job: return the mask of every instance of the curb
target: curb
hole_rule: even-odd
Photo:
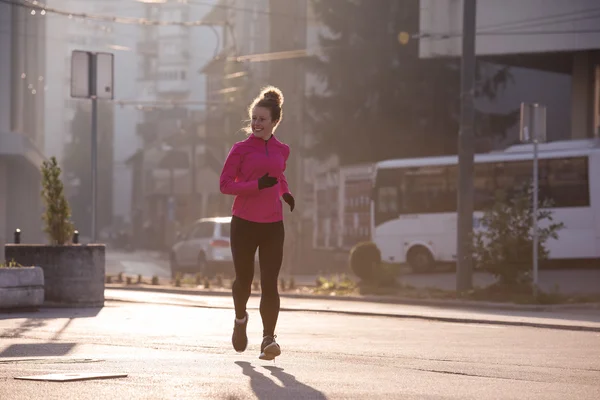
[[[545,323],[521,321],[491,320],[487,319],[448,317],[442,317],[430,315],[422,315],[395,313],[381,313],[369,312],[323,309],[297,308],[291,308],[281,307],[280,311],[291,312],[310,312],[334,314],[339,314],[355,316],[361,316],[382,317],[404,319],[414,319],[439,322],[452,323],[474,324],[504,326],[513,326],[570,331],[585,332],[600,332],[600,326],[568,325]],[[156,301],[146,302],[142,301],[118,299],[109,298],[105,300],[113,302],[135,304],[150,304],[188,307],[210,309],[225,309],[229,310],[233,307],[214,306],[195,304],[175,304],[166,302]]]
[[[460,300],[420,299],[392,296],[377,296],[373,295],[361,296],[339,296],[304,294],[293,294],[284,292],[279,294],[282,298],[344,301],[365,302],[406,305],[416,305],[437,307],[444,308],[458,308],[519,311],[536,311],[540,312],[572,310],[600,310],[600,303],[559,304],[551,305],[524,305],[509,303],[486,302],[478,301]],[[116,284],[106,284],[104,288],[111,289],[162,293],[191,295],[198,296],[231,296],[231,290],[226,290],[220,291],[162,287],[140,286],[131,286]],[[251,297],[260,297],[259,293],[251,293]]]

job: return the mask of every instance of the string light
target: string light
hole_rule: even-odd
[[[26,74],[23,72],[21,75],[21,79],[25,79],[26,78]]]
[[[35,16],[35,9],[44,9],[45,11],[60,15],[66,16],[70,19],[75,18],[81,19],[85,21],[92,20],[117,23],[128,24],[163,26],[181,26],[185,27],[204,26],[210,25],[201,20],[191,21],[173,21],[151,20],[143,18],[112,16],[105,15],[69,12],[62,10],[50,7],[43,3],[36,1],[22,0],[22,3],[15,3],[15,4],[34,9],[31,10],[31,14]]]

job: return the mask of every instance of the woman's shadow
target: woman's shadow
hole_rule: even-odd
[[[263,367],[271,372],[271,375],[278,379],[283,385],[283,387],[279,386],[268,377],[257,371],[249,362],[241,361],[234,362],[243,369],[243,374],[250,377],[251,381],[251,387],[258,399],[307,399],[326,400],[326,396],[321,392],[305,384],[298,382],[294,376],[284,372],[283,368],[272,366],[267,366]]]

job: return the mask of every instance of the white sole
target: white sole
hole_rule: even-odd
[[[266,347],[265,347],[264,351],[259,355],[259,359],[263,360],[267,360],[269,361],[275,359],[275,357],[279,356],[281,353],[280,347],[276,344],[272,344]]]

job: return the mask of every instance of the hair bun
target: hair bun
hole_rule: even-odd
[[[262,94],[263,99],[267,100],[271,100],[275,102],[279,105],[281,106],[283,103],[284,99],[282,94],[280,90],[274,87],[269,87],[264,90]]]

